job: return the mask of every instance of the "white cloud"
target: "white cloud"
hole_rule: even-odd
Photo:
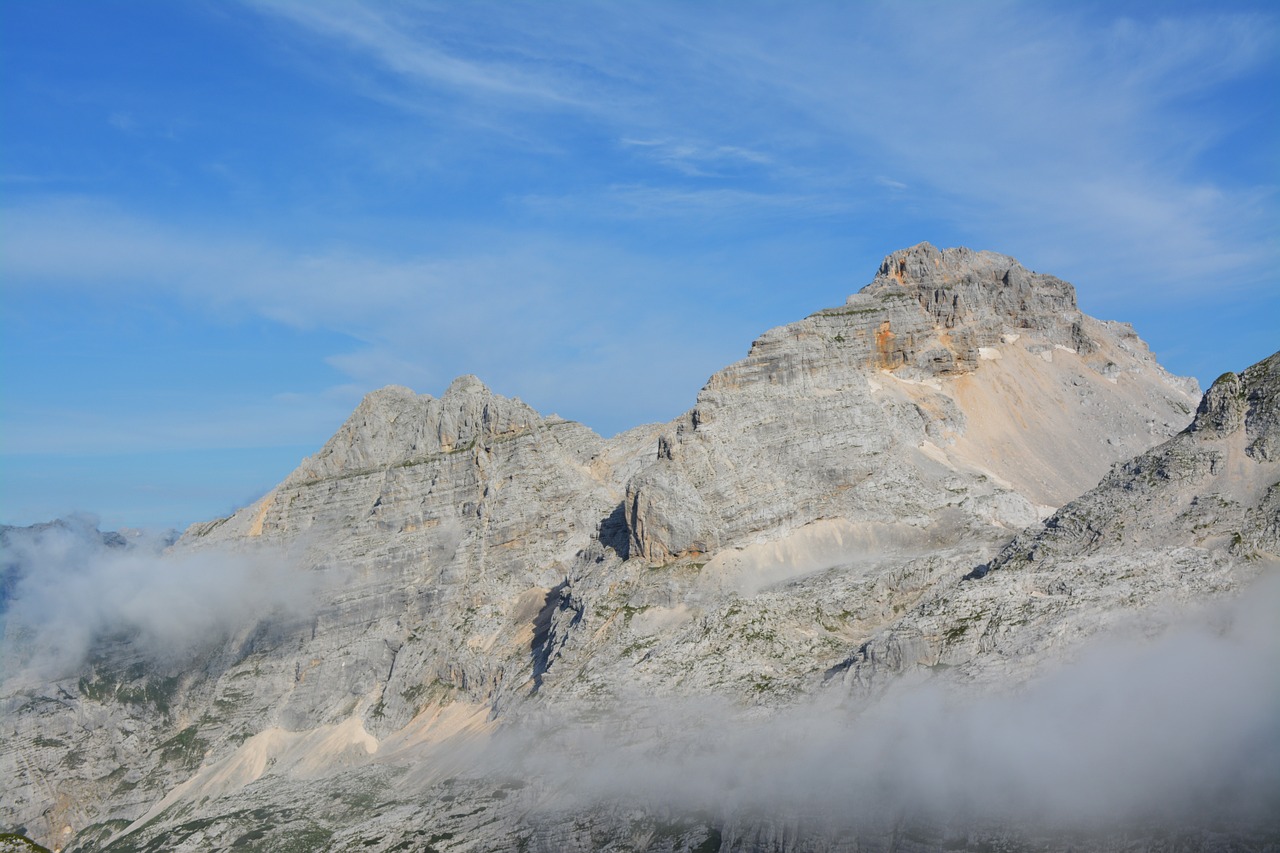
[[[636,149],[644,156],[687,176],[700,177],[715,177],[727,171],[774,166],[774,159],[766,154],[735,145],[709,145],[691,141],[622,139],[621,144],[625,147]]]
[[[874,182],[893,191],[898,192],[904,191],[908,189],[908,185],[902,182],[883,176],[875,176]]]
[[[777,821],[813,832],[836,828],[885,831],[912,825],[960,831],[990,828],[993,821],[1036,834],[1121,831],[1244,828],[1274,824],[1280,788],[1280,634],[1273,615],[1280,604],[1280,586],[1273,577],[1233,602],[1176,618],[1156,637],[1110,635],[1077,652],[1077,659],[1026,684],[984,693],[939,679],[902,685],[869,702],[829,691],[778,713],[744,710],[710,698],[676,700],[624,694],[613,708],[594,703],[571,723],[560,713],[509,727],[484,769],[529,779],[545,790],[570,792],[584,802],[612,802],[658,814],[701,814],[726,823]]]
[[[820,193],[769,192],[725,187],[697,188],[647,184],[616,184],[597,193],[562,196],[526,196],[519,200],[530,209],[547,214],[658,221],[683,218],[715,216],[712,222],[721,224],[755,219],[785,217],[792,220],[847,214],[856,208],[856,202],[849,198]]]
[[[1180,98],[1202,93],[1263,61],[1262,44],[1277,44],[1275,24],[1225,15],[1122,25],[1120,35],[1097,46],[1098,30],[1081,17],[1019,7],[939,7],[926,21],[906,10],[883,17],[879,44],[860,43],[847,65],[774,62],[779,85],[788,86],[816,124],[872,144],[866,155],[886,165],[975,239],[1001,245],[1032,263],[1041,256],[1070,257],[1070,269],[1138,289],[1201,288],[1205,269],[1234,270],[1237,287],[1265,284],[1256,271],[1275,256],[1254,189],[1230,188],[1188,168],[1188,159],[1232,130],[1190,107],[1178,108]],[[886,76],[871,72],[876,65],[895,69]]]
[[[125,132],[129,132],[134,131],[137,127],[137,122],[131,113],[120,111],[109,114],[108,121],[110,125],[118,130]]]
[[[179,450],[234,448],[268,448],[322,442],[344,419],[372,386],[344,384],[318,394],[286,393],[228,404],[209,403],[197,407],[182,399],[106,413],[95,408],[82,407],[73,397],[54,405],[16,404],[8,407],[3,446],[6,454],[93,455],[127,453],[161,453]]]
[[[549,74],[531,71],[526,58],[508,54],[500,59],[477,60],[463,57],[436,44],[429,34],[441,31],[444,21],[430,6],[397,9],[380,4],[296,2],[289,0],[251,0],[250,4],[264,12],[279,16],[315,34],[341,41],[398,75],[411,80],[483,96],[499,96],[517,102],[528,99],[558,104],[575,102],[571,95],[557,87]]]
[[[296,569],[285,553],[166,552],[164,540],[143,536],[113,547],[106,546],[91,517],[72,517],[42,527],[5,529],[0,554],[0,628],[4,637],[4,675],[7,689],[73,674],[102,639],[126,636],[136,651],[165,665],[182,665],[205,646],[252,627],[263,617],[288,618],[309,612],[321,587],[321,576]]]

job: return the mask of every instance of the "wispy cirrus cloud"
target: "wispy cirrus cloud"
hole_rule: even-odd
[[[714,217],[713,221],[723,223],[751,219],[784,217],[791,220],[847,214],[855,208],[854,200],[818,193],[767,192],[725,187],[698,188],[640,184],[609,186],[592,195],[581,194],[561,196],[526,196],[518,201],[531,209],[546,214],[592,216],[622,219],[669,220]]]
[[[733,145],[705,145],[690,141],[678,141],[663,139],[624,139],[620,140],[622,145],[682,174],[694,177],[709,177],[720,176],[743,169],[762,168],[775,166],[773,158],[764,153]]]
[[[408,81],[451,89],[461,94],[476,97],[499,97],[517,102],[530,100],[546,104],[583,104],[548,69],[536,70],[534,57],[511,50],[494,50],[484,57],[467,56],[436,41],[450,38],[446,29],[452,17],[433,5],[391,7],[380,4],[352,3],[310,3],[287,0],[250,0],[249,5],[285,20],[319,37],[336,41],[370,59],[388,71]]]
[[[640,9],[509,4],[443,20],[434,6],[399,6],[395,23],[366,6],[317,7],[273,3],[265,6],[311,32],[359,33],[358,48],[414,88],[464,90],[479,110],[551,111],[609,130],[624,148],[674,177],[740,193],[748,201],[775,194],[782,203],[823,194],[846,201],[881,174],[910,187],[916,203],[946,220],[968,240],[1068,266],[1063,272],[1108,277],[1117,288],[1198,288],[1208,270],[1233,270],[1236,287],[1266,285],[1255,271],[1278,258],[1267,221],[1275,203],[1276,175],[1247,177],[1199,161],[1237,130],[1238,105],[1213,96],[1218,89],[1264,71],[1274,75],[1280,26],[1271,14],[1195,10],[1139,17],[1100,14],[1095,10],[1013,4],[890,6],[731,9],[659,4]],[[674,198],[689,187],[669,184],[658,171],[635,181]],[[582,205],[596,207],[598,192],[583,191]]]
[[[993,5],[979,8],[938,6],[924,19],[913,10],[879,7],[864,35],[834,26],[829,47],[847,38],[850,58],[837,60],[831,50],[814,51],[827,60],[795,61],[811,32],[791,33],[783,48],[766,59],[774,81],[806,115],[812,133],[832,139],[848,138],[859,152],[932,201],[943,214],[979,238],[1004,241],[1021,253],[1069,264],[1072,269],[1140,287],[1199,286],[1205,268],[1249,271],[1276,252],[1258,202],[1274,193],[1246,177],[1195,167],[1194,158],[1236,129],[1219,118],[1233,108],[1193,102],[1227,80],[1264,69],[1278,42],[1276,20],[1249,15],[1205,14],[1146,22],[1124,19],[1108,24],[1068,12]],[[887,75],[874,73],[875,67],[893,67]]]

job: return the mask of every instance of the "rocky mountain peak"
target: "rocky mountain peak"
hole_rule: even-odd
[[[492,396],[490,389],[477,376],[470,374],[466,374],[457,377],[450,384],[441,399],[455,399],[469,397],[481,397]]]
[[[1280,352],[1252,366],[1240,374],[1229,372],[1219,377],[1205,394],[1198,408],[1191,431],[1216,436],[1228,436],[1243,428],[1246,432],[1247,454],[1260,461],[1280,460]]]
[[[746,358],[712,376],[695,407],[660,439],[654,463],[628,484],[627,511],[631,552],[659,563],[714,551],[724,543],[797,529],[838,505],[843,516],[881,523],[893,518],[932,519],[962,491],[968,496],[950,514],[998,526],[1022,526],[1096,482],[1110,464],[1186,427],[1199,389],[1166,374],[1131,328],[1096,321],[1077,310],[1074,287],[1058,278],[1029,271],[1010,256],[959,248],[941,250],[925,243],[888,255],[870,284],[839,306],[767,332],[754,342]]]
[[[165,559],[189,560],[202,577],[244,564],[247,579],[281,566],[247,593],[227,597],[236,612],[193,651],[192,666],[161,670],[142,651],[105,634],[79,675],[32,689],[0,691],[0,822],[73,853],[253,849],[739,851],[953,847],[966,825],[921,817],[827,843],[804,826],[811,813],[824,833],[827,807],[700,809],[655,802],[670,815],[655,823],[649,788],[575,802],[571,794],[606,777],[579,758],[600,732],[615,777],[632,775],[625,764],[655,754],[688,753],[684,712],[721,717],[710,700],[741,705],[753,720],[804,710],[805,740],[744,734],[749,760],[714,778],[743,778],[763,766],[758,744],[810,743],[808,731],[829,729],[841,768],[860,755],[838,751],[854,729],[903,718],[914,730],[943,733],[911,747],[934,778],[936,746],[958,730],[892,706],[913,684],[987,694],[1018,685],[1080,650],[1081,639],[1132,615],[1230,593],[1280,555],[1280,353],[1212,388],[1189,430],[1199,389],[1161,369],[1132,328],[1080,314],[1066,281],[1028,271],[1009,256],[923,244],[889,255],[869,285],[845,303],[762,334],[744,359],[712,376],[693,409],[671,423],[638,428],[608,440],[460,376],[438,397],[391,385],[367,395],[333,437],[277,488],[230,517],[192,526]],[[268,616],[242,614],[248,597],[298,585],[315,593]],[[968,846],[1018,845],[1012,828],[975,822]],[[0,675],[8,652],[28,641],[1,618]],[[963,793],[983,788],[983,777],[961,776]],[[1176,737],[1148,739],[1161,757]],[[0,601],[18,588],[0,576]]]
[[[1074,286],[1060,279],[1028,270],[1013,258],[989,251],[975,251],[962,247],[939,250],[927,242],[889,254],[882,263],[874,280],[848,301],[851,305],[859,302],[859,296],[891,297],[897,294],[911,295],[937,327],[944,330],[967,328],[975,337],[989,339],[1003,328],[1033,330],[1053,337],[1055,343],[1067,344],[1078,350],[1089,351],[1092,343],[1081,327]]]
[[[543,421],[538,413],[518,399],[507,398],[493,393],[476,376],[466,375],[455,379],[439,399],[427,394],[420,395],[402,386],[388,386],[368,394],[348,419],[318,453],[304,461],[285,483],[320,480],[422,459],[441,453],[454,453],[495,438],[509,438],[528,431]]]

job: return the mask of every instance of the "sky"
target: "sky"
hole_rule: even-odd
[[[1240,370],[1280,347],[1280,12],[1267,3],[385,2],[11,0],[0,10],[0,523],[27,524],[79,511],[99,515],[103,527],[178,527],[227,514],[263,494],[333,433],[365,393],[393,382],[435,395],[464,372],[543,411],[582,421],[604,435],[680,415],[712,373],[742,356],[760,332],[838,303],[870,281],[884,254],[920,242],[998,251],[1073,282],[1086,313],[1132,322],[1166,367],[1207,384],[1225,370]]]

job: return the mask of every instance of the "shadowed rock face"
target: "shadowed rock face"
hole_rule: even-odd
[[[922,678],[993,692],[1021,684],[1131,614],[1227,595],[1276,558],[1280,505],[1280,355],[1216,382],[1197,409],[1194,383],[1164,373],[1130,327],[1081,315],[1071,285],[997,254],[920,245],[888,256],[872,282],[842,305],[763,334],[744,359],[712,376],[690,412],[669,424],[640,427],[611,440],[493,393],[474,377],[460,377],[438,398],[394,386],[370,394],[327,443],[265,497],[228,518],[191,526],[174,554],[251,554],[281,560],[320,591],[315,607],[233,627],[182,667],[163,671],[120,638],[100,644],[82,669],[37,688],[3,689],[0,826],[25,827],[34,838],[75,851],[280,849],[769,851],[935,849],[956,843],[946,828],[904,830],[895,814],[844,835],[813,831],[795,814],[685,812],[665,800],[660,814],[632,801],[558,798],[591,783],[575,778],[579,728],[659,751],[681,743],[680,720],[650,715],[648,705],[717,698],[761,717],[819,700],[846,714]],[[486,765],[499,734],[528,731],[518,762]],[[971,835],[976,847],[1014,837],[998,824]]]

